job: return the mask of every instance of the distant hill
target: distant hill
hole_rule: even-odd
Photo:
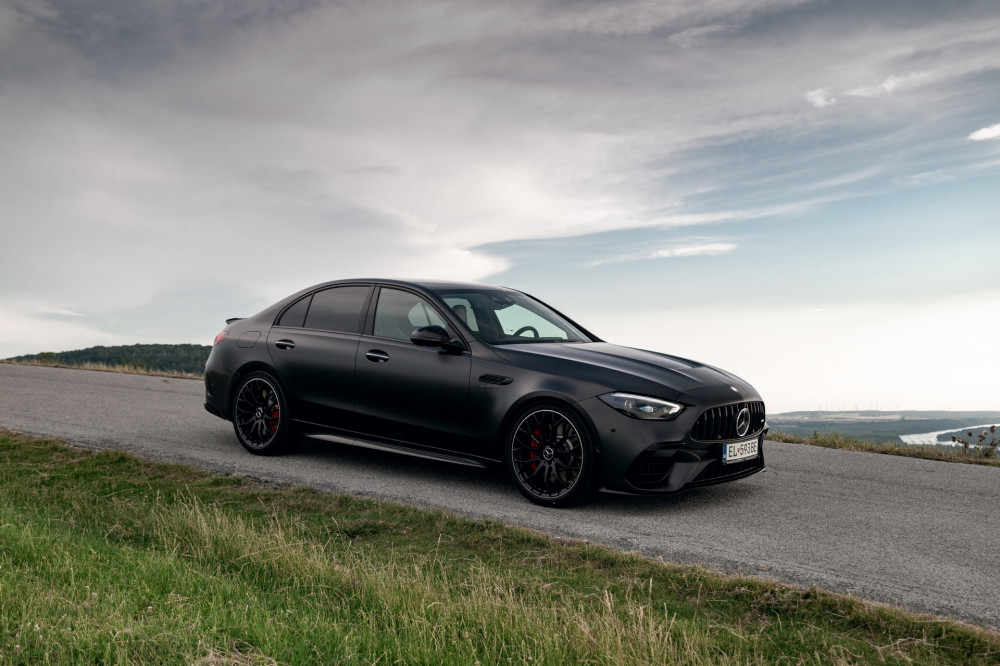
[[[120,365],[131,366],[146,370],[179,373],[202,374],[212,346],[189,344],[137,344],[122,346],[99,346],[78,350],[59,352],[43,352],[39,354],[14,357],[6,360],[17,362],[36,362],[66,365],[80,365],[86,363],[96,363],[116,366]]]
[[[959,431],[974,425],[989,423],[1000,423],[1000,411],[954,411],[940,410],[916,411],[912,410],[896,411],[883,411],[865,410],[861,411],[834,411],[790,412],[768,415],[766,419],[772,430],[800,436],[810,436],[815,431],[822,433],[838,433],[875,441],[898,440],[899,436],[940,431]],[[951,437],[940,437],[938,441],[949,441]]]
[[[890,420],[899,420],[964,419],[996,418],[1000,417],[1000,411],[923,410],[861,410],[823,411],[799,411],[770,414],[768,416],[784,420],[814,420],[837,421],[845,420],[863,422]]]

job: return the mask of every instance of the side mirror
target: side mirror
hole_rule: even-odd
[[[435,325],[416,328],[411,334],[410,340],[414,344],[419,346],[436,347],[451,353],[459,353],[466,350],[465,345],[459,340],[451,340],[447,332],[442,326]]]

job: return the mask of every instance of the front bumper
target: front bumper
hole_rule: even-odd
[[[610,408],[596,397],[579,403],[581,410],[591,421],[601,459],[599,482],[604,489],[635,494],[670,494],[686,488],[726,482],[749,476],[764,469],[763,439],[767,431],[766,426],[758,431],[759,451],[757,458],[723,464],[722,457],[723,441],[702,442],[691,439],[690,433],[703,408],[690,408],[672,421],[649,421],[631,418]]]

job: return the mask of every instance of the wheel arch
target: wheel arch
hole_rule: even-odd
[[[506,444],[507,437],[514,424],[515,419],[521,414],[533,406],[555,403],[570,411],[582,421],[587,429],[587,433],[596,455],[600,459],[600,442],[595,425],[589,415],[577,406],[577,402],[561,394],[542,392],[524,396],[509,407],[501,422],[500,431],[498,435],[499,453],[503,456],[503,448]]]
[[[232,420],[232,405],[234,394],[242,379],[253,372],[265,372],[275,379],[279,384],[288,401],[291,402],[290,394],[284,381],[280,375],[274,367],[262,361],[256,359],[247,362],[234,372],[228,391],[226,398],[226,403],[230,412],[230,420]]]
[[[505,415],[502,423],[501,452],[508,474],[521,493],[534,503],[552,507],[568,506],[584,500],[603,485],[604,479],[600,442],[594,422],[586,412],[581,409],[578,402],[559,394],[541,393],[524,397],[512,406]],[[591,461],[581,468],[582,479],[578,478],[567,494],[545,498],[525,486],[525,482],[519,480],[519,474],[510,454],[510,442],[511,434],[519,425],[519,418],[526,418],[537,409],[544,410],[548,408],[556,408],[575,420],[574,427],[585,432],[591,455]]]

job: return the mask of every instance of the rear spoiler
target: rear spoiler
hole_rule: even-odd
[[[246,318],[238,317],[236,318],[230,318],[226,320],[226,324],[228,325]]]

